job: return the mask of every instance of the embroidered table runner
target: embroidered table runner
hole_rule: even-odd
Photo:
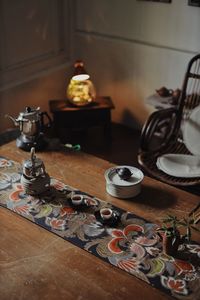
[[[141,279],[147,283],[179,299],[199,299],[200,295],[197,295],[200,283],[200,244],[194,243],[187,245],[182,245],[180,251],[184,251],[192,259],[192,263],[188,261],[177,259],[167,255],[162,252],[162,244],[159,237],[156,232],[157,225],[150,222],[130,212],[125,211],[106,202],[69,186],[52,177],[51,180],[51,187],[49,191],[45,196],[41,197],[26,195],[20,182],[21,172],[21,164],[2,157],[0,159],[0,205],[7,208],[58,235],[77,246],[87,251],[109,263]],[[100,218],[99,211],[101,207],[109,207],[113,209],[115,213],[115,217],[106,222]],[[80,194],[84,196],[84,201],[82,205],[78,206],[74,206],[71,199],[74,194]]]

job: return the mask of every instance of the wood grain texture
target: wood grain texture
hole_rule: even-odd
[[[0,300],[21,299],[28,299],[32,300],[39,299],[116,299],[172,299],[160,291],[129,274],[108,264],[87,252],[77,247],[48,231],[16,214],[0,206]],[[106,193],[104,175],[105,170],[114,165],[106,161],[80,152],[70,152],[60,150],[56,152],[50,151],[36,154],[44,161],[48,174],[55,177],[72,186],[82,190],[146,218],[153,222],[159,222],[161,217],[170,212],[181,216],[191,211],[199,202],[199,197],[172,187],[149,178],[145,178],[140,195],[130,200],[124,200],[111,197]],[[19,162],[29,157],[28,153],[16,148],[14,141],[0,148],[0,155],[5,156]]]

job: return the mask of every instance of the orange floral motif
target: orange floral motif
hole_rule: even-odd
[[[18,184],[15,186],[16,190],[15,190],[9,195],[9,199],[12,201],[21,201],[20,194],[21,193],[23,192],[23,188],[21,184]]]
[[[140,263],[135,259],[133,258],[129,258],[131,259],[124,259],[118,262],[117,266],[122,269],[126,270],[127,272],[131,272],[131,270],[136,270],[136,272],[139,268]]]
[[[54,218],[51,218],[47,217],[47,221],[52,228],[58,230],[63,230],[65,229],[66,221],[61,219],[57,219],[53,217]]]
[[[22,206],[17,206],[12,209],[17,213],[22,214],[28,214],[29,212],[29,210],[30,206],[28,205],[20,205]]]
[[[129,224],[131,225],[127,225],[123,230],[115,229],[114,228],[111,232],[111,236],[114,238],[108,243],[108,248],[111,252],[119,254],[124,252],[132,240],[132,239],[139,231],[140,233],[144,232],[143,226],[142,228],[141,226],[134,224]]]
[[[185,273],[194,272],[195,270],[194,266],[191,264],[185,261],[181,260],[174,259],[176,260],[174,262],[177,274],[179,275],[183,273]]]
[[[179,294],[187,295],[188,294],[188,290],[186,289],[186,285],[185,281],[180,279],[176,279],[170,276],[169,277],[163,276],[161,276],[161,282],[165,288],[169,289]]]
[[[62,207],[60,211],[60,216],[62,217],[66,215],[69,215],[77,213],[76,212],[73,208],[69,207]]]

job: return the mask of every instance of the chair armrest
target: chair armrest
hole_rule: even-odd
[[[163,147],[165,148],[170,140],[171,141],[173,140],[172,139],[176,133],[175,127],[176,123],[177,108],[169,108],[153,112],[149,117],[145,123],[142,129],[140,141],[140,150],[143,151],[160,151]],[[152,142],[152,141],[156,139],[157,139],[157,143],[156,147],[154,144],[154,149],[151,148]]]

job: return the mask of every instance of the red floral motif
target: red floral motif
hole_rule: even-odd
[[[13,208],[14,211],[19,214],[29,214],[29,210],[30,206],[25,204],[26,205],[17,206]]]
[[[46,220],[53,229],[60,230],[65,230],[66,221],[64,220],[57,219],[55,218],[51,218],[47,217],[47,220]]]
[[[176,279],[170,276],[169,277],[163,276],[161,276],[161,282],[165,288],[169,289],[174,292],[181,294],[186,295],[188,294],[188,290],[186,289],[186,285],[185,281],[180,279]]]
[[[62,207],[60,211],[60,216],[62,217],[66,215],[76,214],[76,212],[73,208],[69,207]]]
[[[119,254],[125,252],[120,248],[119,243],[120,241],[126,239],[123,237],[118,237],[117,239],[117,237],[113,239],[109,242],[108,247],[109,250],[114,253]]]
[[[195,270],[194,266],[191,264],[185,261],[175,259],[174,262],[174,263],[176,270],[177,274],[179,275],[183,273],[185,274],[186,273],[194,272]]]
[[[135,260],[137,259],[131,258],[129,259],[124,259],[119,261],[117,265],[120,268],[128,272],[131,272],[133,270],[138,271],[139,269],[139,265],[140,265],[139,261]]]
[[[131,224],[127,226],[126,226],[123,231],[125,236],[127,236],[127,237],[131,235],[131,236],[136,234],[136,232],[144,232],[144,230],[142,226],[135,224]]]
[[[122,230],[116,229],[111,230],[111,234],[114,238],[108,243],[108,249],[112,252],[118,254],[122,253],[125,251],[124,247],[127,248],[132,240],[133,236],[134,236],[139,232],[144,232],[144,231],[143,227],[140,226],[135,224],[131,224],[127,226]],[[123,242],[123,247],[122,245]],[[127,241],[127,245],[126,243]]]
[[[16,186],[15,184],[15,188],[16,190],[12,192],[9,196],[9,199],[14,202],[17,201],[21,201],[20,194],[21,193],[23,192],[23,188],[21,184],[17,184]]]

